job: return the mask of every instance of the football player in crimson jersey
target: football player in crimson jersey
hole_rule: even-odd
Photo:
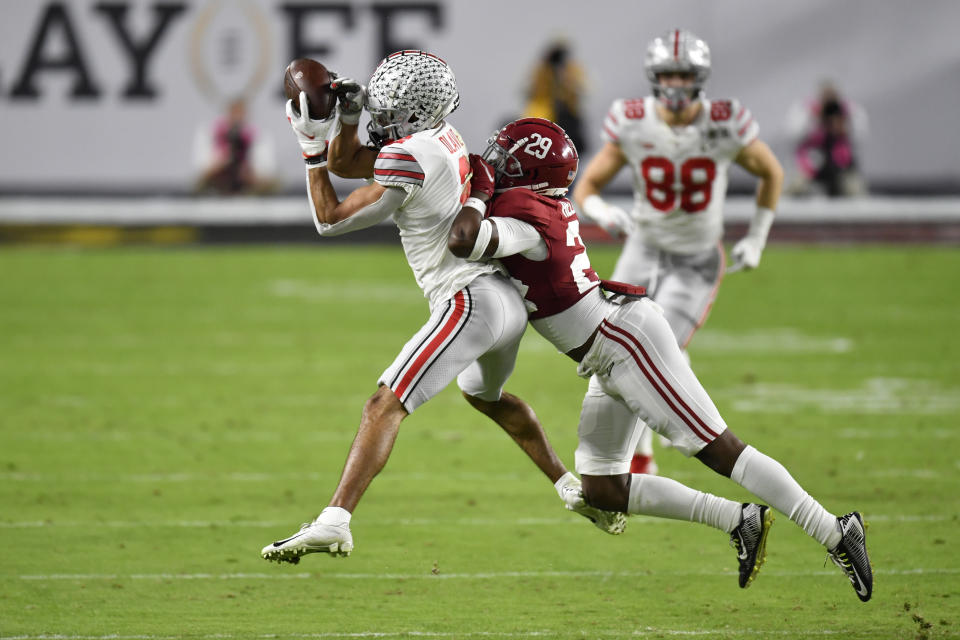
[[[460,104],[454,74],[441,58],[421,51],[401,51],[384,58],[365,89],[350,79],[338,78],[333,82],[344,95],[337,113],[322,121],[311,120],[305,94],[301,92],[299,114],[287,102],[287,113],[306,160],[308,194],[317,230],[322,235],[336,235],[371,226],[392,217],[398,227],[406,258],[430,306],[431,316],[379,378],[379,388],[364,406],[359,427],[334,495],[318,517],[289,537],[265,546],[260,553],[266,560],[297,563],[302,555],[317,552],[348,556],[354,546],[349,524],[353,511],[372,480],[386,463],[403,419],[455,379],[468,402],[500,425],[551,480],[567,508],[587,517],[607,533],[621,533],[626,519],[622,513],[603,513],[585,504],[578,479],[559,461],[530,406],[502,389],[512,370],[526,322],[524,303],[505,276],[493,265],[463,260],[446,251],[448,228],[469,194],[470,165],[461,136],[444,118]],[[330,146],[329,163],[339,175],[372,178],[372,183],[354,190],[341,203],[328,178],[328,143],[339,125],[342,129]],[[372,119],[368,128],[374,147],[361,146],[356,130],[364,101]]]
[[[576,463],[588,504],[602,509],[698,522],[726,531],[738,553],[740,588],[749,586],[765,558],[765,545],[772,518],[770,508],[756,503],[739,503],[695,490],[668,478],[629,472],[632,454],[642,425],[641,420],[673,442],[676,448],[732,480],[785,514],[827,548],[829,555],[849,577],[861,600],[869,600],[872,590],[872,572],[866,550],[862,520],[857,511],[837,518],[809,495],[780,463],[741,441],[728,427],[686,361],[661,308],[638,287],[599,279],[590,264],[573,205],[563,196],[577,172],[578,158],[573,143],[558,125],[546,120],[527,117],[509,124],[495,134],[482,157],[472,156],[474,193],[495,194],[487,215],[479,194],[455,218],[447,243],[453,254],[472,260],[499,258],[524,297],[532,326],[557,348],[578,363],[578,375],[591,378],[580,417]],[[616,300],[604,296],[604,290],[614,293]]]
[[[758,138],[758,126],[749,110],[737,100],[720,100],[704,98],[703,87],[712,69],[708,44],[687,30],[674,29],[649,43],[644,68],[653,88],[653,96],[614,101],[601,129],[605,144],[586,167],[572,195],[583,212],[613,235],[625,235],[624,247],[611,278],[646,287],[651,297],[662,307],[679,345],[685,349],[697,328],[703,324],[714,301],[725,270],[722,209],[727,185],[727,171],[731,160],[759,178],[756,199],[756,213],[745,236],[732,248],[733,270],[757,268],[772,223],[783,180],[783,169],[768,146]],[[634,187],[634,204],[630,214],[604,201],[599,194],[625,165],[631,169]],[[632,468],[637,472],[656,472],[649,430],[640,439]]]

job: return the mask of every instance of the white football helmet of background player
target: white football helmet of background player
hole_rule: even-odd
[[[382,60],[374,72],[367,86],[366,107],[371,117],[367,130],[371,140],[377,146],[435,126],[460,105],[455,76],[449,66],[440,58],[432,54],[417,50],[404,50],[392,54]]]
[[[711,59],[709,47],[704,41],[688,30],[674,29],[653,40],[648,46],[645,57],[644,67],[648,78],[652,85],[654,95],[664,106],[672,111],[681,111],[693,101],[701,97],[704,84],[710,75],[711,67]],[[693,74],[693,84],[687,87],[665,86],[660,82],[659,74],[671,72]]]

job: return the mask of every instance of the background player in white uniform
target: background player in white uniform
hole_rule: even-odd
[[[623,530],[623,514],[602,514],[584,504],[578,480],[558,460],[529,405],[501,390],[512,371],[527,315],[521,298],[496,266],[458,259],[445,249],[449,226],[469,194],[470,165],[461,135],[443,119],[460,104],[453,73],[442,59],[422,51],[400,51],[382,61],[370,80],[366,98],[371,118],[369,133],[378,148],[360,146],[356,131],[363,98],[363,88],[347,78],[335,81],[345,90],[346,113],[339,114],[343,129],[330,149],[330,164],[339,164],[344,174],[374,178],[372,183],[355,190],[340,203],[327,174],[327,141],[336,125],[336,114],[324,121],[310,121],[305,94],[300,94],[300,115],[287,102],[287,113],[306,158],[308,191],[318,232],[322,235],[339,235],[393,218],[399,229],[406,258],[430,306],[431,316],[380,377],[379,388],[363,407],[360,425],[330,504],[317,518],[286,539],[267,545],[261,552],[264,559],[296,563],[304,553],[320,552],[347,556],[354,547],[349,520],[363,493],[389,457],[401,420],[456,379],[468,402],[500,424],[553,482],[565,504],[612,534]]]
[[[674,29],[650,42],[645,57],[645,70],[653,89],[653,97],[614,100],[601,131],[606,144],[588,164],[573,194],[582,211],[614,235],[627,234],[622,252],[611,279],[646,287],[651,297],[660,304],[682,350],[705,320],[714,301],[725,270],[722,209],[727,187],[727,173],[731,160],[758,177],[756,213],[745,236],[732,248],[733,270],[757,268],[772,223],[783,180],[783,169],[770,149],[758,136],[758,126],[750,111],[736,99],[706,99],[702,88],[712,69],[708,45],[689,31]],[[599,193],[625,165],[630,167],[634,185],[634,206],[629,214],[605,202]],[[632,466],[635,472],[655,472],[649,429],[641,438]]]
[[[527,117],[507,125],[495,135],[482,158],[473,157],[474,164],[492,163],[496,181],[486,180],[487,169],[476,168],[473,186],[477,192],[497,193],[484,220],[485,204],[465,206],[450,229],[450,251],[470,259],[499,258],[524,296],[534,328],[579,364],[578,374],[592,379],[581,414],[576,462],[588,503],[601,508],[704,523],[728,532],[739,555],[739,585],[747,588],[763,561],[766,538],[772,519],[768,507],[752,503],[742,504],[694,490],[670,479],[627,472],[639,429],[636,421],[621,420],[610,412],[639,416],[688,456],[692,455],[782,511],[827,548],[830,556],[847,575],[862,601],[871,598],[872,572],[866,550],[862,520],[857,511],[837,519],[806,492],[780,463],[740,441],[729,429],[684,358],[658,304],[643,296],[617,304],[604,297],[579,233],[579,223],[572,204],[562,196],[576,174],[578,158],[572,142],[558,125],[545,120]],[[604,281],[605,288],[624,295],[643,293],[641,288]]]

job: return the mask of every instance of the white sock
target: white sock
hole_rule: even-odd
[[[316,523],[327,525],[332,525],[336,526],[349,525],[352,515],[350,512],[340,507],[327,506],[315,520]]]
[[[731,479],[778,510],[785,514],[796,523],[809,535],[829,549],[836,547],[840,539],[840,533],[836,525],[836,518],[806,492],[780,463],[748,445],[740,454],[731,473]]]
[[[720,497],[695,490],[669,478],[632,473],[628,504],[628,513],[646,515],[702,523],[722,530],[729,533],[740,523],[742,512],[741,504]]]
[[[642,427],[642,431],[637,443],[635,454],[643,456],[653,456],[653,450],[652,443],[653,431],[638,419],[638,421]]]

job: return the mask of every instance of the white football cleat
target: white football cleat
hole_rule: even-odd
[[[613,535],[619,535],[624,532],[626,525],[626,513],[606,511],[587,505],[584,498],[580,480],[568,472],[558,483],[557,490],[567,509],[583,516],[592,522],[598,528],[606,533]]]
[[[353,548],[352,535],[348,523],[338,524],[322,524],[316,521],[303,524],[299,532],[285,539],[271,543],[262,549],[261,554],[267,561],[298,563],[301,556],[311,553],[328,553],[332,556],[349,556]]]

